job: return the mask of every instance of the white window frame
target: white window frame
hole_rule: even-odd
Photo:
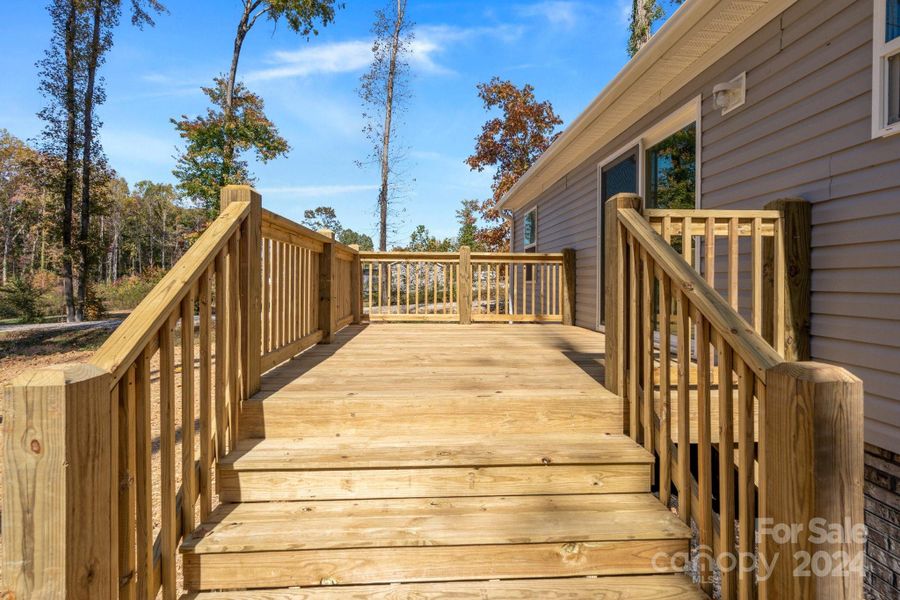
[[[887,125],[887,107],[888,81],[887,62],[889,58],[900,53],[900,37],[886,43],[886,0],[874,0],[873,35],[872,103],[872,139],[900,133],[900,121]]]
[[[604,293],[604,266],[599,259],[600,254],[599,245],[604,223],[603,189],[602,172],[603,168],[637,147],[637,159],[638,195],[642,198],[642,203],[646,201],[646,188],[645,156],[646,150],[694,122],[696,128],[695,153],[695,204],[698,209],[702,208],[701,182],[702,114],[702,95],[699,95],[647,129],[629,143],[622,146],[599,162],[596,167],[597,187],[597,227],[596,240],[598,245],[596,273],[597,277],[596,330],[605,331],[601,309],[600,295]]]
[[[526,250],[534,249],[537,247],[538,237],[538,220],[537,205],[524,213],[523,218],[523,249]],[[532,243],[527,243],[526,234],[526,223],[528,216],[533,213],[534,215],[534,238]]]

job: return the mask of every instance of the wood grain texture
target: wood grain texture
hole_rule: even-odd
[[[283,590],[262,590],[242,592],[209,592],[187,595],[182,600],[471,600],[705,600],[705,596],[684,575],[656,575],[652,576],[627,576],[612,578],[537,579],[471,582],[454,582],[346,587],[329,587]]]
[[[113,445],[118,429],[118,402],[110,397],[111,375],[93,365],[65,365],[42,369],[18,376],[5,389],[5,405],[3,426],[5,487],[3,501],[4,578],[11,598],[107,598],[118,593],[117,551],[118,529],[118,485],[117,450]]]

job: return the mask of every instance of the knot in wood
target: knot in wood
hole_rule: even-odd
[[[33,439],[30,444],[31,451],[36,454],[40,454],[42,451],[42,447],[40,441],[36,439]]]

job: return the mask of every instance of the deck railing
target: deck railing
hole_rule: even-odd
[[[677,511],[686,524],[694,521],[699,531],[701,585],[711,594],[714,576],[719,578],[721,598],[861,598],[862,471],[862,382],[840,367],[810,362],[787,362],[737,311],[690,262],[689,243],[676,251],[670,236],[684,232],[671,223],[672,213],[649,213],[649,223],[639,211],[640,197],[622,194],[608,201],[605,214],[607,249],[607,386],[626,399],[628,419],[627,432],[660,459],[657,480],[661,501],[668,503],[673,490],[677,495]],[[702,232],[708,240],[717,234],[718,214],[679,214],[689,232],[694,218],[705,220]],[[817,539],[811,526],[816,518],[844,534],[842,538]],[[729,246],[734,250],[743,215],[727,217]],[[778,242],[779,224],[774,225],[776,264],[784,265],[784,244]],[[750,213],[751,232],[759,243],[759,221],[769,216]],[[712,263],[714,243],[705,243],[707,265]],[[785,526],[798,533],[784,537]],[[822,573],[823,557],[829,567]]]
[[[177,544],[219,503],[215,465],[242,439],[239,427],[243,401],[259,390],[261,374],[317,343],[329,343],[338,329],[362,319],[364,290],[369,299],[370,317],[447,319],[466,323],[474,321],[573,321],[574,254],[470,254],[466,248],[454,255],[365,254],[366,275],[358,248],[337,243],[330,231],[315,232],[261,208],[261,197],[248,186],[228,186],[222,190],[221,214],[86,364],[50,367],[18,377],[5,389],[4,440],[3,574],[15,598],[175,598]]]
[[[574,321],[574,251],[568,250],[561,253],[501,253],[473,252],[466,246],[457,252],[360,252],[361,260],[364,312],[372,322],[517,322],[553,322],[571,325]]]

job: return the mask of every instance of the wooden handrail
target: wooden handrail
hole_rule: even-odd
[[[862,552],[862,382],[842,368],[820,363],[787,361],[736,310],[738,224],[749,221],[755,287],[761,280],[761,220],[771,221],[774,301],[771,306],[776,342],[792,322],[802,321],[804,299],[795,296],[796,314],[789,319],[784,309],[786,272],[783,211],[646,211],[647,221],[639,211],[640,197],[622,194],[609,200],[605,208],[606,266],[607,386],[622,396],[628,411],[627,433],[660,459],[656,476],[660,500],[667,503],[673,490],[678,492],[678,515],[688,524],[694,521],[699,533],[701,587],[711,595],[715,570],[723,600],[810,598],[821,600],[835,598],[862,599],[862,575],[857,558]],[[729,248],[728,300],[713,288],[716,230],[721,219]],[[682,245],[681,253],[669,242],[689,226],[690,235],[701,235],[706,269],[702,275],[692,264],[691,239]],[[845,538],[812,539],[813,519],[822,519],[818,527],[839,528]],[[795,232],[803,232],[809,207],[790,200]],[[754,573],[733,566],[750,557],[760,567]],[[792,249],[801,274],[804,248]],[[828,568],[808,566],[826,555]],[[785,542],[784,531],[796,532]],[[795,233],[797,241],[809,237]]]
[[[636,209],[620,209],[619,220],[637,240],[658,267],[665,271],[678,291],[684,293],[710,323],[713,328],[728,341],[733,348],[765,383],[766,371],[783,361],[782,357],[752,328],[698,272],[685,262],[675,249],[653,230]]]
[[[370,321],[428,321],[468,323],[475,322],[552,322],[570,325],[574,323],[575,252],[570,250],[560,253],[507,253],[471,252],[468,247],[462,247],[459,252],[360,252],[363,298]]]
[[[144,299],[92,356],[90,363],[112,374],[111,385],[115,385],[179,304],[206,271],[250,212],[250,202],[242,202],[229,205]]]

